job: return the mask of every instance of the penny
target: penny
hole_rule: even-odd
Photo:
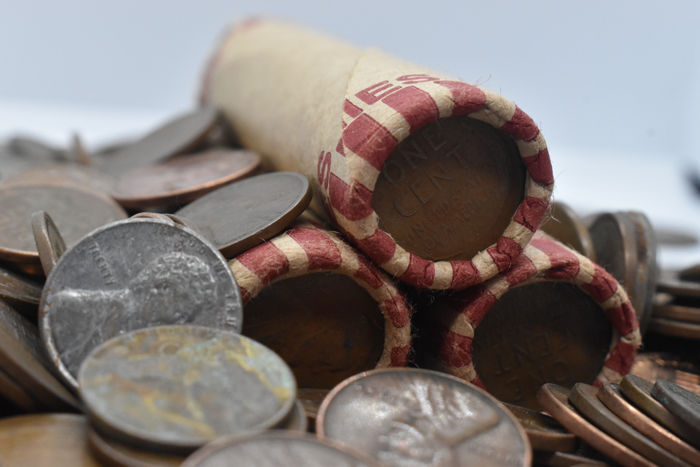
[[[686,306],[676,304],[672,301],[665,304],[658,304],[653,307],[653,317],[663,318],[671,320],[683,321],[695,323],[700,323],[700,307]]]
[[[620,388],[622,392],[634,405],[651,418],[685,441],[689,443],[696,448],[700,448],[700,431],[699,429],[673,414],[652,396],[653,383],[633,375],[627,375],[622,380],[620,384]]]
[[[607,463],[579,455],[574,453],[552,452],[534,452],[534,465],[552,467],[567,467],[586,466],[605,467],[610,465]]]
[[[49,214],[43,211],[38,211],[31,215],[31,223],[34,235],[37,251],[44,271],[47,276],[66,249],[66,244],[58,229]]]
[[[0,366],[8,375],[35,398],[47,407],[55,410],[72,411],[79,410],[80,404],[49,370],[51,366],[43,351],[37,328],[31,323],[0,301]]]
[[[564,428],[550,416],[522,407],[506,403],[504,403],[505,407],[513,413],[524,428],[533,450],[568,452],[573,452],[577,446],[577,440],[575,436]]]
[[[214,441],[194,453],[183,463],[181,467],[218,467],[223,466],[234,467],[238,466],[293,467],[382,467],[379,463],[358,452],[353,452],[346,447],[328,440],[319,440],[312,436],[298,433],[280,432],[271,431],[247,438],[239,439],[225,439]]]
[[[36,315],[42,290],[41,286],[33,280],[8,270],[0,266],[0,299],[4,301],[14,309],[22,314],[26,317],[33,316],[31,319],[36,320]]]
[[[244,309],[246,320],[241,333],[267,346],[280,355],[291,368],[300,387],[330,389],[347,378],[361,372],[375,368],[383,352],[384,346],[384,320],[377,303],[367,291],[349,277],[328,272],[319,272],[282,280],[266,287],[254,298],[246,304]]]
[[[211,244],[188,229],[155,219],[131,219],[110,224],[92,232],[63,254],[47,279],[40,305],[40,330],[44,344],[62,379],[68,386],[77,389],[76,375],[80,363],[94,347],[119,334],[144,327],[166,324],[189,324],[213,327],[240,332],[242,324],[242,303],[239,289],[226,262]]]
[[[650,460],[660,465],[667,466],[689,466],[689,464],[641,434],[610,411],[598,398],[599,388],[577,382],[572,389],[569,398],[570,402],[593,424],[600,429],[626,446]]]
[[[675,296],[681,297],[696,298],[700,297],[700,283],[687,280],[680,279],[680,271],[672,270],[661,270],[658,281],[657,287],[657,291],[661,292],[665,292]]]
[[[323,401],[330,391],[325,389],[303,388],[298,388],[298,397],[303,406],[309,420],[315,423],[320,406]],[[315,429],[315,426],[311,427]]]
[[[559,241],[582,254],[590,259],[596,263],[596,256],[592,238],[587,227],[575,212],[567,205],[561,202],[554,202],[550,207],[550,217],[542,223],[540,229]]]
[[[196,199],[222,186],[251,175],[258,169],[260,162],[259,156],[253,152],[241,149],[237,150],[218,148],[195,154],[180,155],[156,165],[137,169],[121,176],[117,182],[112,193],[115,200],[125,207],[132,208],[184,204]]]
[[[119,467],[177,467],[181,465],[185,459],[185,456],[157,453],[152,452],[145,450],[133,448],[127,445],[110,440],[103,437],[92,427],[88,425],[87,434],[87,442],[92,449],[95,457],[102,463],[108,466]]]
[[[671,381],[681,386],[690,391],[700,395],[700,368],[690,362],[683,360],[678,356],[664,352],[645,352],[637,355],[629,374],[635,375],[652,383],[660,379]]]
[[[207,135],[217,125],[218,111],[213,107],[203,107],[187,113],[177,116],[132,144],[105,157],[96,162],[108,173],[118,177],[138,167],[146,167],[162,161],[170,157],[187,152],[206,139]]]
[[[18,466],[61,466],[84,467],[100,467],[101,465],[93,455],[88,447],[86,440],[86,421],[84,416],[69,414],[38,414],[12,417],[0,420],[0,465],[9,467]]]
[[[668,381],[662,380],[658,380],[655,384],[651,392],[652,396],[671,412],[688,423],[694,426],[700,426],[700,396],[696,395],[680,386]]]
[[[3,186],[15,185],[48,185],[71,186],[84,189],[88,189],[104,193],[109,193],[115,182],[113,178],[96,168],[89,166],[72,163],[54,163],[39,165],[23,171],[1,181]]]
[[[565,388],[548,382],[538,391],[538,400],[545,409],[551,415],[560,423],[574,434],[581,438],[595,449],[624,466],[635,467],[645,466],[652,467],[656,465],[639,454],[611,437],[583,418],[569,400],[570,391]]]
[[[9,376],[0,368],[0,395],[7,399],[25,412],[35,412],[39,411],[43,408],[39,402],[35,400],[32,396]],[[0,404],[2,404],[1,399]]]
[[[394,368],[368,371],[347,379],[331,391],[322,404],[316,422],[316,433],[319,438],[341,441],[354,449],[365,453],[389,466],[420,465],[434,465],[439,461],[446,465],[519,465],[530,466],[532,459],[531,449],[524,430],[512,413],[488,393],[458,378],[434,371],[418,369]]]
[[[612,383],[604,383],[598,392],[598,397],[602,403],[616,415],[630,426],[634,427],[638,431],[670,452],[672,452],[682,459],[691,464],[696,466],[700,466],[700,451],[685,442],[672,433],[661,426],[639,410],[627,400],[621,391],[619,385]]]
[[[290,369],[275,353],[255,341],[231,332],[198,326],[173,325],[145,328],[120,335],[95,348],[82,363],[78,377],[81,396],[92,421],[105,436],[137,448],[174,453],[187,453],[218,437],[244,434],[276,426],[287,417],[296,400],[296,385]]]
[[[659,317],[653,317],[650,323],[650,331],[656,332],[661,334],[673,336],[690,339],[700,339],[700,324],[696,324]]]
[[[222,187],[198,199],[176,212],[175,215],[186,218],[197,226],[204,236],[216,246],[226,258],[231,258],[257,245],[279,233],[301,214],[311,201],[312,193],[307,180],[303,175],[291,172],[274,172],[244,179]]]
[[[107,223],[126,218],[126,213],[112,200],[105,195],[65,186],[9,186],[0,188],[0,258],[10,261],[23,262],[31,262],[40,267],[40,264],[30,220],[32,213],[42,210],[50,213],[67,245],[71,246],[87,233]]]
[[[468,116],[439,119],[407,137],[390,154],[383,165],[375,186],[371,204],[379,219],[379,227],[390,234],[396,242],[406,250],[420,257],[434,261],[470,260],[479,252],[494,244],[503,234],[523,199],[525,187],[526,169],[514,140],[507,133]]]

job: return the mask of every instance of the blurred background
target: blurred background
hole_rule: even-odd
[[[255,4],[231,0],[122,0],[118,2],[27,0],[20,2],[0,1],[0,141],[19,133],[66,146],[73,132],[79,132],[89,148],[138,135],[194,105],[202,68],[215,42],[230,21],[240,16],[264,14],[290,18],[363,47],[375,46],[400,57],[487,88],[513,100],[540,125],[549,145],[556,181],[555,197],[583,214],[604,210],[633,209],[645,212],[656,226],[700,234],[700,198],[686,178],[700,165],[700,142],[696,135],[700,117],[700,36],[697,25],[700,3],[688,0],[665,4],[647,1],[589,2],[580,3],[547,1],[385,1],[355,0],[351,2],[258,0]],[[659,259],[665,266],[683,266],[700,261],[700,248],[662,248]]]

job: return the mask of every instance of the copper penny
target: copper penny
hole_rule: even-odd
[[[347,378],[360,372],[375,368],[384,350],[384,320],[377,303],[367,291],[347,276],[327,272],[307,274],[273,283],[266,287],[243,307],[246,319],[241,333],[267,346],[280,355],[292,369],[300,387],[330,389]]]
[[[560,386],[549,383],[542,386],[538,394],[538,400],[548,413],[569,430],[594,448],[622,465],[630,467],[652,467],[656,465],[631,449],[612,438],[582,417],[576,409],[569,401],[570,391]]]
[[[592,238],[587,227],[576,213],[567,204],[560,202],[554,202],[550,207],[550,216],[542,224],[540,229],[559,241],[582,254],[590,259],[596,263],[596,256]]]
[[[260,162],[259,156],[253,152],[241,149],[237,150],[220,148],[194,154],[179,155],[159,164],[132,171],[120,177],[114,188],[112,195],[121,205],[130,208],[139,208],[179,204],[182,205],[198,198],[224,185],[251,175],[258,169]]]
[[[42,290],[42,286],[33,280],[13,272],[0,266],[0,298],[17,311],[23,314],[24,316],[36,320],[36,314]]]
[[[658,380],[655,384],[651,392],[652,396],[671,412],[688,423],[694,426],[700,426],[700,396],[689,391],[680,386],[668,381],[662,380]]]
[[[385,161],[375,186],[371,205],[379,217],[379,227],[387,232],[407,251],[431,261],[470,260],[479,252],[494,244],[503,234],[524,197],[526,169],[514,140],[504,132],[486,123],[465,116],[441,119],[412,134],[401,142]]]
[[[276,426],[287,417],[296,399],[296,387],[293,375],[285,363],[273,352],[255,341],[231,332],[196,326],[175,325],[146,328],[117,336],[94,349],[82,363],[78,376],[81,397],[94,424],[105,436],[137,448],[174,453],[187,453],[218,437],[245,434]]]
[[[331,391],[321,406],[316,423],[316,433],[319,438],[341,441],[352,448],[365,453],[389,466],[419,465],[431,466],[441,462],[445,465],[459,466],[476,465],[531,465],[532,453],[526,434],[514,415],[488,393],[458,378],[430,370],[399,368],[368,371],[347,379]]]
[[[102,463],[107,466],[118,467],[177,467],[181,465],[186,457],[184,456],[150,452],[146,450],[136,449],[122,443],[117,442],[104,438],[92,427],[88,425],[87,434],[87,442],[92,449],[95,457]]]
[[[534,452],[534,466],[561,467],[583,467],[587,466],[594,467],[608,467],[610,464],[583,456],[576,453],[548,452]]]
[[[673,270],[661,270],[658,281],[657,287],[657,291],[661,292],[665,292],[675,296],[681,297],[696,298],[700,297],[700,283],[694,281],[684,280],[680,278],[681,271]]]
[[[43,164],[18,173],[2,181],[2,186],[13,185],[48,185],[71,186],[84,189],[88,189],[104,193],[110,193],[115,182],[115,179],[96,168],[74,163],[56,163],[52,164]]]
[[[513,413],[524,428],[533,450],[537,450],[555,452],[573,452],[577,446],[577,438],[571,433],[559,424],[556,420],[549,416],[526,408],[506,403],[503,404]]]
[[[667,303],[655,305],[653,309],[653,318],[663,318],[671,320],[683,321],[695,323],[700,323],[700,307],[678,305],[672,301]]]
[[[662,379],[673,382],[696,394],[700,395],[700,368],[693,364],[680,358],[676,355],[664,352],[645,352],[637,355],[629,374],[645,379],[653,384],[659,379]]]
[[[626,375],[620,383],[620,389],[625,396],[632,401],[634,405],[651,418],[653,419],[673,433],[693,446],[700,449],[700,430],[670,412],[652,396],[653,383],[633,375]]]
[[[626,446],[650,460],[660,465],[669,466],[688,467],[689,464],[641,434],[610,411],[598,398],[598,388],[586,384],[578,383],[572,388],[569,398],[571,402],[591,423]]]
[[[306,177],[300,174],[291,172],[274,172],[251,177],[222,187],[198,199],[174,214],[187,219],[196,225],[205,237],[215,245],[226,258],[231,258],[257,245],[279,233],[303,212],[311,201],[312,193]]]
[[[653,317],[651,320],[649,329],[654,332],[666,335],[690,339],[700,339],[700,324],[695,324],[677,320],[658,317]]]
[[[60,257],[66,251],[66,244],[58,229],[49,214],[43,211],[38,211],[31,215],[31,223],[37,250],[44,272],[48,276]]]
[[[88,447],[86,439],[86,421],[84,416],[68,414],[39,414],[12,417],[0,420],[0,466],[60,466],[83,467],[102,467]]]
[[[699,451],[667,430],[647,416],[630,403],[621,392],[619,385],[612,383],[604,383],[598,392],[598,397],[603,404],[622,420],[650,439],[687,462],[696,466],[700,466],[700,451]]]

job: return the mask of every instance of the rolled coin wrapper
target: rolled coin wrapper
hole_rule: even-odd
[[[449,317],[444,314],[434,313],[429,309],[418,311],[429,313],[425,318],[439,324],[432,329],[440,329],[439,344],[433,347],[438,353],[432,356],[434,367],[483,387],[483,383],[476,372],[473,360],[473,344],[476,329],[492,307],[512,288],[540,282],[566,282],[576,285],[600,305],[613,328],[611,343],[600,372],[593,385],[599,386],[608,381],[618,383],[629,372],[641,342],[639,326],[633,307],[624,289],[608,272],[582,255],[556,241],[539,230],[523,253],[509,270],[476,287],[449,297],[449,307],[457,313]],[[534,337],[527,334],[533,329],[522,328],[519,333],[526,342]],[[523,356],[527,349],[521,349],[514,362],[525,361]],[[580,328],[571,331],[582,333]],[[542,348],[542,342],[534,342]],[[535,361],[535,366],[543,363]],[[539,317],[533,316],[533,321]]]
[[[309,223],[304,222],[276,237],[240,255],[228,263],[240,288],[244,305],[271,283],[313,273],[330,272],[347,276],[367,291],[376,302],[385,320],[385,336],[383,352],[377,364],[377,368],[405,366],[411,346],[410,310],[403,296],[389,278],[373,265],[365,257],[342,240],[338,235]]]
[[[512,102],[494,93],[400,60],[373,49],[363,50],[292,27],[270,22],[253,20],[238,24],[216,50],[205,74],[201,97],[202,103],[218,105],[233,125],[242,144],[261,154],[267,168],[305,173],[314,189],[314,210],[325,210],[352,242],[389,273],[414,286],[432,289],[461,289],[487,280],[510,266],[530,240],[545,214],[554,184],[546,141],[533,121]],[[407,148],[406,158],[382,173],[386,161],[400,143],[416,133],[436,151],[443,145],[438,134],[421,134],[432,123],[461,115],[482,122],[488,131],[503,130],[495,138],[510,148],[524,178],[516,177],[519,188],[513,210],[509,211],[493,239],[457,260],[451,252],[432,259],[403,247],[379,225],[387,220],[376,213],[372,203],[380,174],[396,185],[403,181],[404,192],[383,197],[398,219],[405,221],[432,197],[431,190],[446,196],[463,196],[456,191],[471,189],[466,187],[484,185],[484,179],[469,179],[468,147],[456,145],[439,155],[453,167],[431,166],[435,172],[418,174],[423,180],[404,180],[404,172],[428,157],[420,150]],[[490,202],[490,193],[481,191],[479,201],[462,198],[458,206],[448,201],[425,210],[422,224],[396,229],[430,247],[445,229],[457,232],[474,220],[505,210]],[[499,184],[501,162],[494,161],[484,176]],[[454,185],[458,190],[444,188],[456,171],[464,172],[465,182]],[[443,230],[431,232],[432,238],[421,238],[422,233],[437,226]]]

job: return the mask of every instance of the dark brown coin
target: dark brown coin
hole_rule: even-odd
[[[33,280],[20,275],[0,267],[0,298],[16,310],[26,316],[32,315],[36,320],[36,314],[42,290],[41,286]]]
[[[81,395],[92,421],[105,436],[137,448],[174,453],[187,453],[218,437],[245,434],[276,426],[287,417],[296,399],[296,385],[290,369],[276,354],[255,341],[231,332],[196,326],[159,326],[119,335],[98,347],[82,363],[78,377]]]
[[[661,292],[665,292],[675,296],[681,297],[696,298],[700,297],[700,283],[694,281],[684,280],[680,279],[680,271],[670,270],[662,270],[659,275],[659,278],[657,286],[657,291]]]
[[[299,388],[298,391],[298,397],[303,406],[309,420],[314,424],[313,428],[315,429],[315,422],[320,407],[323,401],[330,391],[325,389]]]
[[[10,261],[31,262],[40,266],[30,219],[33,213],[42,210],[50,213],[68,246],[72,245],[89,232],[107,223],[126,218],[126,213],[112,200],[105,195],[64,186],[11,186],[0,188],[0,258]]]
[[[524,430],[515,417],[496,399],[484,391],[458,378],[429,370],[394,368],[365,372],[346,380],[331,391],[321,406],[316,423],[316,431],[319,438],[337,440],[390,466],[419,465],[435,465],[439,462],[451,466],[484,465],[530,465],[532,458],[531,449]]]
[[[657,423],[640,411],[625,398],[620,389],[619,385],[611,383],[605,383],[598,392],[598,397],[603,404],[622,420],[650,439],[687,462],[696,466],[700,466],[700,451],[690,445]]]
[[[548,413],[569,430],[594,448],[622,465],[630,467],[638,467],[642,466],[651,467],[656,465],[621,443],[609,436],[582,417],[576,409],[569,401],[570,391],[560,386],[549,383],[542,386],[538,394],[538,400]]]
[[[183,463],[181,467],[235,467],[239,466],[292,467],[382,467],[379,463],[358,452],[353,452],[343,445],[327,440],[320,440],[312,436],[297,433],[270,431],[252,437],[239,439],[223,439],[212,442],[194,453]]]
[[[375,368],[384,350],[384,320],[377,303],[368,292],[350,278],[343,275],[323,272],[309,274],[280,281],[266,287],[244,307],[246,319],[241,333],[267,346],[280,355],[292,369],[300,387],[330,389],[347,378],[360,372]]]
[[[307,180],[303,175],[291,172],[274,172],[245,179],[222,187],[193,202],[174,214],[186,218],[197,226],[204,236],[216,246],[226,258],[231,258],[257,245],[279,233],[303,212],[311,201],[312,193]]]
[[[700,429],[697,428],[671,413],[650,394],[653,388],[653,383],[633,375],[626,375],[621,382],[620,387],[623,394],[632,401],[634,405],[651,418],[656,421],[679,437],[697,448],[700,448]]]
[[[695,323],[700,323],[700,307],[678,305],[671,301],[669,302],[661,304],[656,304],[653,309],[653,317],[658,318],[663,318],[671,320],[683,321]]]
[[[0,368],[0,394],[9,401],[10,401],[25,412],[34,412],[41,411],[43,408],[40,403],[36,400],[23,388]]]
[[[389,156],[383,166],[375,187],[371,205],[378,215],[380,228],[386,231],[407,251],[429,260],[471,260],[475,254],[495,243],[503,234],[523,199],[525,187],[525,166],[512,137],[488,124],[466,116],[440,119],[403,140]]]
[[[103,438],[93,427],[88,426],[87,433],[87,440],[89,445],[92,449],[95,457],[102,463],[107,466],[116,467],[177,467],[181,465],[185,459],[185,456],[156,453],[140,449],[136,449],[124,444]]]
[[[655,384],[651,392],[652,396],[671,412],[688,423],[696,427],[700,426],[700,396],[697,395],[671,382],[663,380],[658,380]]]
[[[572,388],[569,398],[572,404],[594,425],[626,446],[650,460],[660,465],[667,466],[677,466],[687,467],[689,464],[641,434],[609,410],[598,398],[598,388],[586,384],[578,383]]]
[[[612,327],[601,306],[580,288],[572,284],[563,282],[543,282],[515,287],[509,290],[493,305],[475,330],[473,342],[473,360],[476,371],[488,391],[500,400],[535,410],[541,410],[536,395],[542,384],[550,382],[569,387],[580,380],[592,384],[601,370],[610,347],[612,336]]]
[[[507,403],[504,403],[507,409],[511,411],[516,417],[523,427],[527,435],[533,450],[547,451],[552,452],[556,451],[563,452],[573,452],[577,446],[577,440],[575,436],[563,427],[555,420],[551,417],[542,413]]]
[[[68,414],[42,414],[40,415],[24,415],[0,420],[0,465],[9,467],[20,466],[60,466],[83,467],[102,467],[88,447],[86,439],[86,421],[84,416]]]
[[[550,452],[536,451],[534,454],[534,466],[561,467],[575,467],[579,466],[604,467],[611,465],[601,461],[588,458],[575,453]]]
[[[690,339],[700,339],[700,324],[689,323],[687,322],[658,317],[655,317],[651,320],[649,329],[654,332],[666,335],[680,337]]]
[[[34,235],[37,251],[44,271],[47,276],[53,268],[60,257],[66,250],[66,244],[58,229],[49,214],[43,211],[38,211],[31,215],[31,223]]]
[[[102,166],[105,171],[115,176],[119,176],[140,167],[146,167],[162,161],[170,157],[187,152],[195,147],[207,138],[209,132],[216,126],[218,118],[218,110],[213,107],[204,107],[178,116],[167,122],[138,141],[100,160],[97,166]]]
[[[132,208],[184,204],[196,199],[224,185],[251,175],[258,169],[260,162],[259,156],[251,151],[226,149],[212,149],[198,154],[187,154],[174,157],[162,163],[130,172],[120,177],[112,193],[117,202],[126,207]]]
[[[30,185],[48,185],[71,186],[84,189],[89,189],[104,193],[110,193],[115,181],[113,178],[96,168],[89,166],[72,163],[57,163],[53,164],[43,164],[21,172],[1,181],[3,186]]]
[[[553,202],[550,208],[550,217],[543,221],[540,229],[559,241],[582,254],[590,259],[596,263],[596,256],[592,238],[587,227],[576,213],[567,205],[561,202]]]

